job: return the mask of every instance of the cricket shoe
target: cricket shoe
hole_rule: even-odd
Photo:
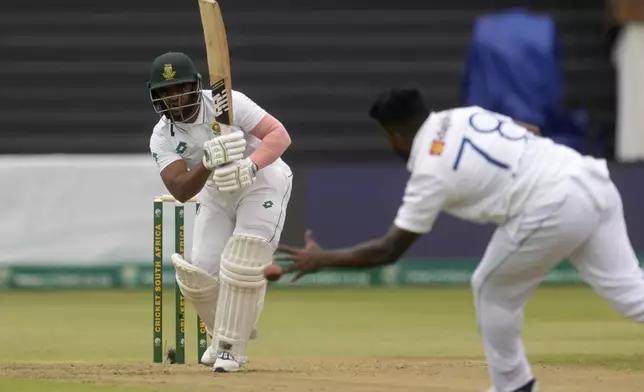
[[[220,352],[213,366],[213,371],[219,373],[228,373],[237,372],[241,370],[243,364],[236,360],[233,355],[226,351],[222,351],[224,352]]]
[[[514,391],[515,392],[540,392],[538,383],[536,379],[533,379],[532,381],[520,388]],[[499,392],[493,387],[486,392]]]
[[[204,353],[201,358],[200,363],[207,366],[213,366],[217,359],[217,350],[212,348],[212,344],[211,346],[208,346],[208,347]],[[251,333],[250,339],[252,340],[257,339],[258,333],[257,334],[257,329],[254,328]]]
[[[202,356],[200,362],[200,364],[208,366],[214,366],[214,365],[218,358],[217,350],[212,347],[213,346],[208,346],[208,347]],[[243,366],[244,362],[242,361],[237,361],[240,362]]]
[[[217,354],[216,349],[213,349],[212,346],[208,346],[206,350],[202,356],[200,362],[201,364],[209,366],[213,366],[216,361],[217,357]]]

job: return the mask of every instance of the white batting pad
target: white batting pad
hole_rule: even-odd
[[[192,303],[198,315],[203,321],[209,335],[213,336],[213,328],[215,321],[220,284],[218,280],[210,275],[205,271],[188,263],[178,254],[172,254],[172,261],[175,268],[177,283],[185,299]]]
[[[258,334],[258,325],[261,315],[263,309],[265,296],[267,287],[266,281],[261,289],[261,291],[257,297],[258,302],[257,303],[254,324],[253,322],[253,327],[250,338],[252,339],[256,339]]]
[[[266,240],[258,237],[235,235],[228,242],[222,254],[220,269],[220,280],[221,284],[218,302],[218,310],[215,321],[215,331],[218,342],[213,342],[213,347],[217,344],[218,351],[228,351],[241,363],[247,362],[246,345],[250,337],[262,306],[267,282],[263,274],[264,268],[272,262],[273,248]]]

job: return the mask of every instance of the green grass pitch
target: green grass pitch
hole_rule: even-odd
[[[392,377],[409,372],[399,390],[477,390],[488,382],[476,327],[471,293],[467,287],[449,288],[293,289],[269,289],[257,341],[251,342],[249,374],[235,375],[236,387],[229,391],[253,391],[252,383],[276,382],[274,390],[296,391],[309,384],[308,390],[326,390],[319,380],[331,379],[338,382],[331,390],[359,390],[372,381],[365,374],[387,373]],[[139,392],[154,390],[195,391],[194,385],[208,384],[215,377],[206,367],[195,365],[152,365],[152,296],[150,291],[12,291],[0,293],[0,391]],[[644,381],[644,326],[624,320],[586,286],[570,287],[547,286],[539,289],[527,308],[524,337],[529,355],[536,367],[549,370],[544,377],[555,386],[560,379],[555,369],[562,368],[602,375],[602,380],[628,375]],[[459,389],[440,389],[439,379],[448,381],[450,364],[472,363],[471,383]],[[169,347],[174,346],[173,294],[168,289],[164,296],[164,337]],[[187,305],[187,363],[196,363],[195,320],[194,311]],[[353,377],[335,377],[334,358],[356,369]],[[391,389],[384,381],[371,387],[375,391]],[[439,368],[440,377],[432,376],[428,369]]]

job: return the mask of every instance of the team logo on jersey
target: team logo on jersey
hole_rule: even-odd
[[[173,70],[173,68],[172,64],[166,64],[165,63],[164,68],[162,75],[165,80],[173,80],[175,77],[176,73],[177,72]]]
[[[433,139],[430,149],[430,155],[441,155],[443,152],[445,143],[443,142],[445,141],[435,139],[434,141]]]
[[[212,130],[215,135],[219,135],[221,134],[221,130],[220,125],[216,122],[212,122],[210,125],[210,126]]]
[[[441,120],[440,128],[437,132],[436,138],[432,142],[430,149],[430,155],[435,156],[440,156],[443,152],[445,144],[444,140],[448,129],[450,125],[450,116],[448,115]]]
[[[175,150],[176,153],[180,155],[182,155],[186,152],[187,148],[187,144],[184,142],[180,142],[177,146]]]

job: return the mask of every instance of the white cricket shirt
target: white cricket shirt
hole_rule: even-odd
[[[157,164],[160,171],[176,160],[184,159],[190,169],[203,160],[203,145],[206,141],[218,136],[213,132],[212,125],[215,121],[212,96],[210,90],[202,90],[203,100],[194,123],[183,123],[177,122],[173,124],[163,116],[154,128],[150,141],[150,150]],[[261,120],[265,116],[266,111],[241,92],[232,90],[233,110],[233,125],[243,131],[246,135],[247,148],[244,157],[248,157],[259,145],[261,141],[249,133]]]
[[[398,211],[394,224],[401,229],[421,234],[430,231],[436,218],[441,211],[469,222],[502,224],[521,211],[527,201],[536,193],[552,187],[562,176],[583,165],[588,160],[566,146],[556,144],[549,139],[536,136],[506,116],[473,106],[432,113],[421,127],[414,140],[407,168],[412,173],[406,186],[403,202]]]

